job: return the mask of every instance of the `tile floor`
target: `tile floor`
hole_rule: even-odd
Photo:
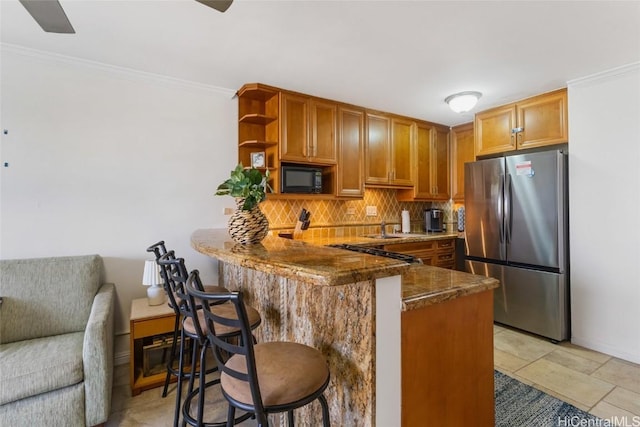
[[[627,417],[628,425],[638,425],[640,421],[640,365],[629,362],[579,347],[568,342],[563,342],[557,345],[541,338],[504,327],[494,325],[494,364],[496,369],[506,374],[601,418],[606,419]]]
[[[640,365],[635,364],[564,342],[556,345],[538,337],[495,325],[494,330],[494,360],[496,369],[504,373],[597,416],[606,419],[626,417],[628,425],[636,425],[640,417]],[[169,395],[165,398],[161,397],[162,388],[151,389],[131,398],[128,365],[119,365],[115,370],[111,415],[106,427],[172,426],[175,391],[175,385],[171,385]],[[209,400],[220,393],[208,393],[206,420],[225,419],[226,406],[219,396],[216,401]],[[255,421],[248,420],[240,425],[255,426]]]

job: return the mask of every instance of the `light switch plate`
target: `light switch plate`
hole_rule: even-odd
[[[377,216],[377,206],[366,206],[366,216]]]

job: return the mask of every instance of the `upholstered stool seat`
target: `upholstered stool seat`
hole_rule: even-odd
[[[323,394],[330,381],[330,374],[325,356],[318,349],[298,343],[290,342],[272,342],[256,343],[251,333],[249,308],[244,302],[243,292],[214,294],[206,293],[199,278],[198,270],[193,270],[189,276],[185,287],[194,304],[201,304],[204,315],[204,323],[200,317],[197,325],[205,324],[207,328],[200,328],[201,332],[207,334],[206,344],[210,347],[216,360],[220,373],[219,383],[223,394],[229,403],[226,426],[230,427],[234,424],[236,408],[246,412],[243,416],[251,415],[255,417],[258,426],[269,427],[268,415],[286,412],[289,427],[294,427],[294,410],[318,400],[321,407],[323,427],[330,427],[330,415],[326,399]],[[224,339],[223,328],[236,327],[240,332],[238,339],[234,340]],[[305,420],[304,425],[319,425],[317,419]],[[226,312],[217,308],[221,306],[234,308]]]
[[[254,345],[255,361],[260,392],[265,408],[268,412],[270,407],[285,406],[304,399],[323,387],[329,381],[329,372],[325,358],[319,350],[308,346],[292,342],[268,342]],[[248,382],[235,378],[222,371],[220,379],[222,388],[228,397],[247,406],[253,405],[251,390]],[[247,365],[244,355],[236,354],[229,359],[224,365],[235,371],[246,373]]]
[[[211,306],[211,310],[216,314],[222,317],[237,319],[236,310],[232,303],[228,302],[225,303]],[[216,324],[216,331],[219,336],[237,336],[240,332],[239,328],[220,324]],[[247,312],[248,319],[252,329],[258,326],[261,322],[261,317],[258,311],[251,307],[245,304]],[[188,317],[184,319],[182,327],[184,328],[185,332],[191,335],[195,335],[197,331],[192,318]],[[197,313],[198,318],[198,322],[201,326],[206,335],[207,329],[206,322],[204,313],[199,309]],[[222,293],[230,293],[228,291]]]

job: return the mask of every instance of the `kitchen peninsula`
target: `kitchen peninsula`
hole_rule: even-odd
[[[260,244],[243,246],[233,242],[225,230],[202,229],[192,233],[191,243],[195,250],[219,260],[219,283],[231,289],[245,291],[248,303],[261,312],[263,323],[256,331],[258,341],[284,340],[300,342],[320,349],[327,358],[332,378],[325,394],[329,404],[332,425],[384,426],[393,425],[461,425],[468,424],[492,426],[494,422],[493,377],[493,289],[499,285],[496,279],[317,245],[310,243],[269,236]],[[313,404],[295,412],[300,425],[310,425],[309,420],[320,419],[320,407]]]

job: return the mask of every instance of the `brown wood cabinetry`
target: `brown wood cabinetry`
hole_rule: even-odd
[[[493,289],[461,297],[413,310],[403,311],[401,316],[402,426],[440,425],[453,426],[495,426],[493,338]]]
[[[414,122],[410,120],[379,113],[367,112],[367,135],[365,169],[365,180],[366,184],[391,187],[398,186],[413,186],[412,160],[413,152],[413,132]]]
[[[450,196],[450,171],[449,164],[450,160],[449,149],[449,129],[436,126],[432,129],[433,137],[432,145],[431,166],[432,170],[431,173],[433,186],[431,200],[449,200]]]
[[[449,130],[445,127],[425,122],[415,122],[415,140],[413,160],[414,184],[413,189],[400,189],[397,193],[397,199],[402,201],[425,200],[449,200],[449,187],[449,164],[450,160],[448,136]]]
[[[238,161],[246,167],[251,166],[251,153],[258,152],[265,152],[265,166],[263,170],[269,169],[271,173],[270,185],[275,189],[279,188],[279,154],[278,150],[279,136],[279,93],[277,89],[264,85],[255,83],[243,86],[238,92],[238,121]]]
[[[500,153],[519,149],[532,148],[568,142],[568,127],[567,94],[566,89],[561,89],[517,102],[478,113],[475,117],[475,156]]]
[[[338,160],[336,168],[337,174],[337,181],[336,196],[341,197],[355,197],[362,198],[364,194],[364,148],[365,114],[363,109],[347,106],[339,106],[337,111],[338,119]]]
[[[280,161],[287,162],[321,164],[336,164],[336,137],[337,115],[337,104],[294,94],[282,92],[281,99],[281,120]]]
[[[464,202],[464,163],[475,161],[474,148],[474,128],[473,123],[468,123],[462,125],[456,126],[451,129],[450,139],[451,141],[452,168],[451,177],[452,181],[451,186],[451,191],[452,199],[457,202]]]
[[[434,240],[418,242],[400,243],[384,245],[383,249],[389,251],[407,254],[420,258],[424,264],[444,268],[453,269],[455,262],[455,238],[447,238],[449,239]]]

